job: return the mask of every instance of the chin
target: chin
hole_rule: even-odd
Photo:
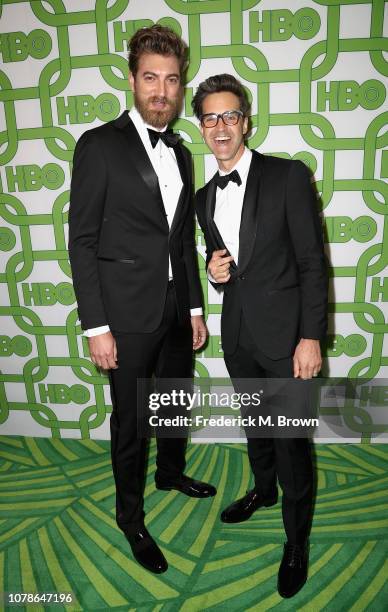
[[[216,158],[222,161],[228,161],[234,158],[234,155],[229,153],[222,153],[214,152]]]
[[[138,102],[137,108],[144,121],[156,129],[160,129],[164,127],[170,123],[174,119],[177,114],[177,110],[170,105],[166,107],[166,109],[162,111],[154,110],[146,105]]]
[[[163,115],[162,116],[158,113],[153,113],[149,112],[145,118],[147,123],[153,127],[156,128],[162,128],[166,125],[167,125],[168,121],[169,120],[165,119]]]

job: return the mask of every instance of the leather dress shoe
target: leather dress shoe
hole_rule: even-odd
[[[284,546],[284,551],[278,574],[278,593],[284,598],[289,598],[294,596],[303,586],[307,579],[307,572],[309,555],[308,550],[308,544],[300,545],[294,545],[287,543]]]
[[[277,503],[277,494],[273,499],[263,500],[262,496],[257,493],[255,489],[247,492],[247,493],[244,497],[234,502],[225,509],[221,514],[221,521],[227,523],[237,523],[247,521],[255,511],[262,506],[269,507]]]
[[[178,480],[173,480],[171,481],[155,478],[156,488],[160,490],[177,490],[190,497],[199,498],[205,498],[215,496],[217,491],[213,485],[192,479],[184,475]]]
[[[138,563],[151,572],[159,574],[165,572],[168,568],[168,564],[163,554],[145,527],[141,527],[136,533],[128,533],[124,532],[127,539],[131,547],[134,556]]]

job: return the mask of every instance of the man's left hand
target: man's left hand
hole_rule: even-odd
[[[296,348],[293,359],[294,371],[294,378],[310,379],[311,378],[317,376],[322,366],[322,361],[319,340],[302,338]]]
[[[191,322],[193,333],[193,350],[197,350],[203,346],[206,340],[207,334],[207,329],[203,319],[202,315],[191,316]]]

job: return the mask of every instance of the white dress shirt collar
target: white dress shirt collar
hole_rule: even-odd
[[[252,152],[247,148],[245,148],[242,156],[231,170],[227,173],[220,170],[220,175],[225,175],[235,170],[239,173],[242,185],[239,186],[231,180],[223,190],[218,187],[216,193],[216,200],[214,216],[214,221],[217,227],[227,249],[234,258],[236,264],[238,264],[239,248],[239,235],[244,198],[249,170],[252,158]]]

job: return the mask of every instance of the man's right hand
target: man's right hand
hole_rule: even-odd
[[[93,363],[97,366],[105,370],[118,368],[117,361],[117,351],[115,339],[110,331],[109,332],[90,337],[88,339],[90,355]]]
[[[219,283],[225,283],[229,281],[230,277],[230,263],[234,258],[231,256],[226,256],[227,250],[226,249],[222,250],[214,251],[208,265],[208,270],[215,281]]]

